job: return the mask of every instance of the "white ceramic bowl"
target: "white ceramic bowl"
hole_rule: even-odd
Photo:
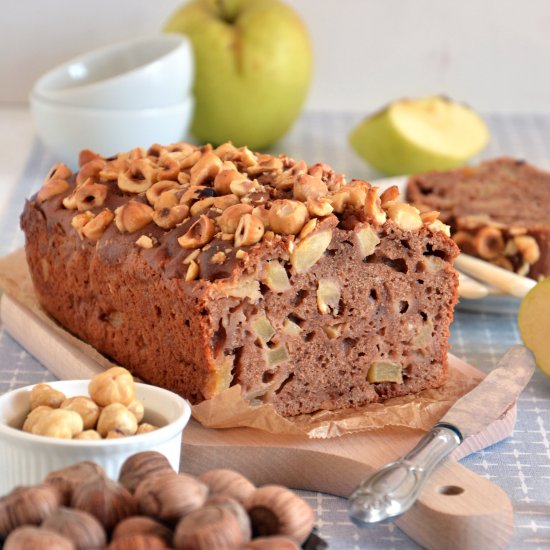
[[[174,393],[157,387],[144,384],[135,384],[136,397],[143,402],[145,413],[144,421],[161,426],[158,430],[125,438],[104,440],[68,440],[30,434],[19,429],[29,411],[29,396],[32,386],[23,387],[0,396],[0,452],[1,460],[0,483],[0,497],[19,485],[27,485],[41,482],[49,472],[86,460],[95,462],[103,467],[109,477],[117,480],[120,468],[126,458],[141,451],[154,450],[165,455],[174,469],[179,471],[182,431],[190,418],[191,408],[186,401]],[[57,381],[49,384],[62,392],[68,397],[79,395],[88,395],[88,380]]]
[[[38,135],[58,161],[65,162],[73,169],[77,168],[78,154],[83,149],[90,149],[106,157],[140,146],[148,146],[154,143],[169,144],[183,140],[187,133],[192,117],[194,102],[190,95],[185,101],[171,106],[148,109],[121,110],[113,109],[92,109],[59,105],[31,95],[31,109]]]
[[[33,87],[33,95],[61,104],[80,107],[129,109],[159,107],[167,106],[182,102],[190,94],[194,73],[194,64],[191,43],[187,37],[177,34],[162,34],[118,43],[93,51],[71,60],[53,69],[41,77]]]

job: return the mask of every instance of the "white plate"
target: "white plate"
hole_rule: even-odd
[[[486,313],[505,314],[517,314],[521,299],[510,295],[501,293],[496,289],[491,289],[489,295],[483,298],[477,299],[469,299],[461,297],[456,308],[465,311],[482,312]],[[372,180],[371,183],[380,188],[381,192],[395,184],[399,188],[402,198],[405,200],[407,176],[398,176]]]

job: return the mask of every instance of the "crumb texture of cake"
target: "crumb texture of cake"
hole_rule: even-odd
[[[435,212],[420,213],[415,207],[399,202],[395,186],[379,195],[375,187],[361,180],[347,180],[324,163],[308,165],[285,156],[274,157],[227,143],[216,148],[179,143],[167,146],[155,145],[105,159],[87,150],[80,154],[80,170],[74,175],[65,165],[57,164],[47,176],[39,192],[27,202],[20,221],[26,236],[26,256],[40,303],[61,325],[146,381],[176,391],[196,404],[238,383],[251,403],[269,402],[285,416],[359,406],[441,385],[446,380],[449,327],[457,297],[457,275],[451,263],[459,251]]]
[[[496,265],[536,280],[550,276],[550,173],[542,171],[523,161],[509,158],[497,158],[473,167],[468,167],[446,172],[432,172],[411,177],[407,184],[407,199],[421,210],[439,211],[441,220],[450,225],[452,238],[464,253],[477,256]]]

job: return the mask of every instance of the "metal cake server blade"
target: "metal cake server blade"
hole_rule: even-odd
[[[485,427],[500,417],[512,405],[531,378],[535,369],[535,361],[531,352],[520,345],[511,347],[500,361],[496,368],[485,377],[478,386],[458,400],[436,425],[423,437],[413,450],[403,457],[381,468],[359,485],[349,499],[350,518],[358,525],[374,523],[403,514],[413,505],[423,485],[433,469],[469,436],[479,433]]]

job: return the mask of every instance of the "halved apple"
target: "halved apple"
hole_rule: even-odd
[[[420,99],[402,99],[392,103],[382,110],[363,120],[350,134],[350,143],[356,152],[376,169],[389,175],[412,174],[433,170],[445,170],[460,166],[483,149],[487,144],[489,137],[488,129],[482,118],[467,106],[441,96],[434,96]]]
[[[521,337],[526,347],[534,353],[537,365],[546,375],[550,376],[550,277],[541,281],[534,286],[522,300],[518,314],[518,326]]]

